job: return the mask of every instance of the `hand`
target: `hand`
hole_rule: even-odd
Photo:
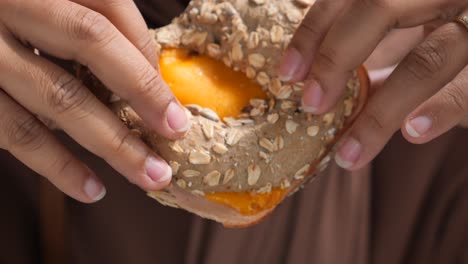
[[[175,138],[182,136],[190,125],[184,110],[162,80],[156,68],[157,58],[153,44],[143,19],[131,0],[0,0],[0,111],[0,147],[7,150],[26,165],[47,178],[60,189],[72,197],[83,202],[94,202],[105,196],[105,188],[95,174],[68,151],[34,115],[38,115],[52,120],[62,129],[85,148],[101,157],[130,181],[147,190],[161,189],[171,180],[171,168],[127,129],[111,111],[98,101],[81,82],[56,65],[42,57],[35,55],[30,46],[58,58],[77,61],[86,66],[112,91],[129,102],[147,124],[157,132],[166,137]]]
[[[330,109],[343,92],[343,88],[352,71],[366,60],[391,28],[407,28],[430,23],[434,28],[430,34],[406,56],[380,88],[374,91],[365,108],[351,129],[349,136],[343,140],[335,158],[338,164],[347,169],[353,170],[361,168],[370,162],[381,150],[395,132],[400,128],[408,141],[415,143],[426,143],[452,128],[468,115],[468,29],[461,23],[453,22],[457,15],[468,15],[468,0],[417,0],[413,1],[399,0],[369,0],[341,1],[319,0],[311,9],[295,35],[283,59],[279,75],[286,81],[305,81],[303,105],[305,111],[320,114]]]

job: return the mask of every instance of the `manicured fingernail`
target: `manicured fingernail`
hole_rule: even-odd
[[[168,107],[167,110],[167,120],[170,127],[176,132],[187,132],[191,125],[191,123],[185,111],[179,104],[175,102],[171,102]]]
[[[302,106],[304,111],[310,113],[316,113],[321,104],[323,99],[323,93],[322,89],[320,85],[317,81],[313,80],[310,80],[305,84],[303,97],[302,100]]]
[[[280,65],[279,74],[280,80],[287,82],[291,80],[296,72],[299,70],[303,62],[302,61],[302,56],[297,49],[293,48],[288,48],[283,57]]]
[[[406,130],[408,134],[412,137],[418,138],[427,133],[432,126],[432,122],[431,119],[426,116],[420,116],[411,120],[406,123]]]
[[[149,178],[154,182],[161,183],[166,182],[170,180],[172,176],[172,171],[165,161],[159,159],[154,157],[149,157],[146,161],[145,168],[146,166],[146,172]]]
[[[358,160],[361,154],[362,150],[362,146],[360,142],[355,139],[351,137],[347,139],[346,139],[339,149],[335,156],[335,160],[338,165],[343,168],[347,169],[352,167]]]
[[[84,184],[83,189],[87,196],[94,201],[98,201],[102,199],[106,194],[106,190],[105,188],[99,180],[94,175],[90,175]]]

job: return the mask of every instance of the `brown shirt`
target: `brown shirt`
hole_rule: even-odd
[[[422,145],[410,145],[399,135],[395,136],[371,166],[352,174],[333,166],[303,190],[288,199],[267,219],[254,227],[243,229],[226,229],[215,223],[176,209],[161,206],[110,168],[102,161],[61,135],[64,142],[104,180],[108,190],[107,198],[95,205],[85,205],[66,198],[66,245],[69,263],[168,263],[205,264],[264,263],[331,263],[380,263],[468,263],[468,130],[457,129],[428,144]],[[0,171],[3,181],[0,193],[0,207],[3,211],[0,221],[0,263],[40,263],[44,243],[41,239],[38,198],[38,176],[26,168],[5,152],[0,152]],[[180,11],[184,5],[176,1],[160,1],[139,1],[147,18],[153,20],[159,25]]]

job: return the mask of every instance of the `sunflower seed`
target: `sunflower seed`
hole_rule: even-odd
[[[247,125],[254,124],[255,122],[254,120],[246,118],[242,118],[244,119],[238,119],[237,121],[242,125]]]
[[[196,177],[200,175],[201,173],[199,171],[193,170],[186,170],[182,172],[182,175],[186,177]]]
[[[204,135],[208,140],[213,138],[214,134],[214,125],[212,123],[206,122],[202,122],[201,126],[202,130],[202,131]]]
[[[324,157],[317,167],[317,169],[321,172],[327,168],[327,166],[331,159],[330,155],[328,155]]]
[[[281,81],[277,78],[274,78],[270,80],[270,85],[269,89],[271,93],[275,96],[277,96],[279,93],[282,86],[282,85]]]
[[[286,100],[281,103],[281,109],[284,110],[288,110],[296,108],[296,103],[294,101]]]
[[[234,43],[231,51],[232,55],[233,62],[234,61],[241,61],[243,59],[243,55],[242,46],[238,43]]]
[[[275,151],[275,145],[271,142],[272,141],[266,138],[261,138],[259,142],[259,145],[270,152],[270,153]]]
[[[220,121],[220,119],[217,113],[212,110],[208,108],[204,108],[200,111],[200,115],[208,119],[216,122]]]
[[[286,85],[281,87],[276,96],[279,99],[288,99],[291,95],[293,91],[292,87],[290,85]]]
[[[281,183],[281,186],[280,184],[281,189],[285,189],[290,187],[291,185],[289,180],[288,179],[284,179]]]
[[[206,49],[208,56],[213,57],[211,58],[216,58],[216,59],[220,57],[221,55],[221,49],[219,45],[214,43],[211,43],[207,45]]]
[[[232,60],[230,56],[229,55],[224,57],[223,56],[222,60],[224,64],[228,67],[231,67],[232,65]]]
[[[275,146],[275,150],[280,150],[284,148],[284,140],[282,136],[278,135],[275,139],[274,144]]]
[[[270,82],[270,77],[264,72],[259,72],[256,79],[259,85],[260,84],[262,86],[268,85]]]
[[[200,114],[200,112],[204,109],[200,106],[195,104],[187,104],[189,105],[185,105],[185,106],[192,114],[196,116]]]
[[[335,118],[335,113],[331,112],[333,113],[328,113],[323,116],[323,121],[325,126],[330,126],[333,122]]]
[[[210,163],[211,161],[211,157],[208,152],[201,150],[197,151],[192,151],[189,155],[189,161],[191,164],[198,165],[205,165]]]
[[[310,165],[306,165],[300,169],[295,173],[294,178],[295,179],[299,180],[304,178],[309,171],[310,167]]]
[[[172,175],[177,175],[178,171],[179,171],[180,165],[178,162],[174,161],[170,161],[169,164],[172,170]]]
[[[195,7],[196,8],[192,8],[189,12],[189,14],[193,17],[197,16],[199,13],[199,9]]]
[[[266,153],[262,151],[260,151],[259,154],[260,158],[261,158],[267,162],[268,164],[269,160],[269,155]]]
[[[252,3],[253,1],[253,3],[258,5],[262,5],[267,1],[265,0],[251,0]]]
[[[221,174],[217,171],[216,170],[209,173],[204,177],[203,182],[209,186],[213,187],[218,185],[221,177]]]
[[[184,189],[188,186],[187,185],[186,181],[182,179],[178,179],[176,182],[176,183],[180,188]]]
[[[344,113],[345,117],[347,117],[351,116],[351,115],[353,111],[353,100],[354,99],[350,98],[344,101]]]
[[[289,9],[287,13],[286,11],[286,15],[289,21],[295,24],[300,23],[303,18],[303,15],[301,11],[296,9]]]
[[[293,86],[293,90],[296,92],[302,92],[304,87],[304,83],[302,82],[296,82],[298,83],[294,83]]]
[[[215,153],[220,154],[221,154],[221,155],[226,153],[227,151],[228,153],[228,149],[224,144],[218,143],[216,143],[212,148]]]
[[[272,185],[271,183],[267,183],[266,185],[260,188],[256,191],[257,193],[262,194],[270,193],[272,190]]]
[[[248,66],[250,67],[247,67],[246,71],[246,75],[249,79],[253,79],[255,78],[257,73],[256,74],[256,70],[252,67]]]
[[[216,23],[218,19],[217,15],[212,13],[207,12],[203,12],[199,19],[201,23],[209,25],[212,25]]]
[[[189,31],[191,32],[187,32],[181,39],[184,46],[192,46],[201,47],[202,45],[205,41],[207,38],[208,34],[207,32]]]
[[[235,173],[233,169],[228,169],[225,173],[224,175],[223,184],[225,184],[229,182],[235,175]]]
[[[278,121],[279,117],[279,114],[275,113],[271,114],[270,113],[267,117],[267,121],[272,124],[274,124]]]
[[[272,43],[278,43],[282,41],[283,41],[284,35],[284,31],[283,27],[277,26],[279,25],[274,25],[271,30],[270,35]]]
[[[174,151],[178,153],[184,153],[184,149],[181,147],[177,141],[173,142],[171,142],[169,143],[169,147]]]
[[[320,129],[319,126],[311,126],[307,128],[307,134],[312,137],[314,137],[318,135]]]
[[[250,116],[254,117],[263,115],[264,113],[264,108],[253,108],[250,112]]]
[[[258,99],[254,98],[249,100],[250,105],[254,106],[252,107],[258,108],[265,107],[266,103],[266,101],[262,99]]]
[[[248,56],[248,61],[251,66],[257,69],[259,69],[263,68],[266,62],[266,61],[265,57],[261,54],[257,53],[253,53]]]
[[[249,36],[249,38],[247,44],[247,48],[252,49],[253,49],[257,48],[260,41],[260,38],[259,33],[256,32],[252,32]]]
[[[287,131],[289,134],[293,134],[295,131],[296,133],[297,127],[300,125],[295,122],[291,120],[286,120],[285,126]]]
[[[261,170],[259,166],[255,164],[251,164],[248,168],[248,179],[247,181],[250,186],[251,186],[255,185],[258,181],[260,177],[261,173]]]
[[[226,143],[231,146],[235,145],[239,142],[240,138],[240,134],[237,129],[232,129],[227,133]]]
[[[273,111],[274,107],[275,109],[276,100],[274,98],[270,98],[269,102],[268,103],[268,108],[269,112]]]

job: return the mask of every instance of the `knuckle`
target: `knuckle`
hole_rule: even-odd
[[[145,35],[140,42],[140,44],[139,46],[141,51],[147,58],[152,59],[156,58],[156,54],[155,43],[153,39],[147,35]]]
[[[364,125],[366,127],[366,131],[370,131],[374,132],[378,134],[383,132],[387,130],[388,128],[389,127],[385,124],[389,124],[384,120],[384,114],[383,116],[382,111],[375,107],[371,107],[366,109],[366,110],[362,112],[361,120],[363,121],[359,122]]]
[[[70,75],[66,74],[55,74],[55,76],[51,76],[52,85],[45,85],[44,87],[45,100],[47,104],[55,113],[60,114],[67,113],[78,110],[83,108],[85,103],[87,102],[90,97],[90,94],[81,82],[77,79]]]
[[[72,39],[76,39],[80,41],[91,43],[100,43],[108,40],[111,35],[115,33],[114,29],[110,21],[105,17],[99,13],[95,11],[86,9],[81,10],[77,11],[77,14],[73,14],[76,18],[69,19],[71,20],[69,33],[70,32]]]
[[[447,59],[447,52],[445,46],[445,41],[441,39],[437,38],[433,38],[427,40],[417,47],[409,54],[407,58],[406,63],[404,63],[405,70],[414,76],[418,80],[422,80],[429,79],[433,78],[435,74],[439,73],[446,63]]]
[[[459,112],[463,113],[467,113],[468,111],[468,104],[467,93],[464,88],[455,82],[452,82],[448,88],[442,90],[445,99],[448,104],[454,106]]]
[[[14,114],[10,115],[10,116],[4,125],[4,131],[6,138],[6,143],[7,149],[13,149],[18,148],[24,151],[34,151],[40,149],[44,145],[46,137],[46,133],[44,129],[38,120],[34,116],[24,113],[22,109],[20,109]]]
[[[142,98],[147,96],[151,97],[157,94],[164,92],[164,88],[161,82],[160,76],[157,70],[149,66],[142,70],[139,77],[137,78],[136,87],[134,91],[136,96]]]
[[[57,156],[56,158],[51,164],[48,171],[49,171],[53,172],[47,175],[48,179],[53,181],[57,179],[56,178],[69,174],[69,169],[73,164],[75,162],[75,158],[70,154],[66,154],[65,156]]]
[[[329,70],[339,69],[339,65],[336,61],[336,52],[329,48],[321,47],[323,48],[320,48],[316,56],[316,64],[321,66],[319,67],[326,71]]]
[[[321,31],[317,25],[323,24],[319,21],[317,16],[307,15],[301,25],[299,29],[305,32],[299,33],[300,35],[307,36],[307,38],[311,38],[315,40],[316,40],[320,39],[323,35],[325,33]]]
[[[112,153],[124,153],[128,148],[131,144],[130,142],[133,135],[132,133],[127,127],[123,126],[121,128],[117,130],[111,141],[111,149]]]

